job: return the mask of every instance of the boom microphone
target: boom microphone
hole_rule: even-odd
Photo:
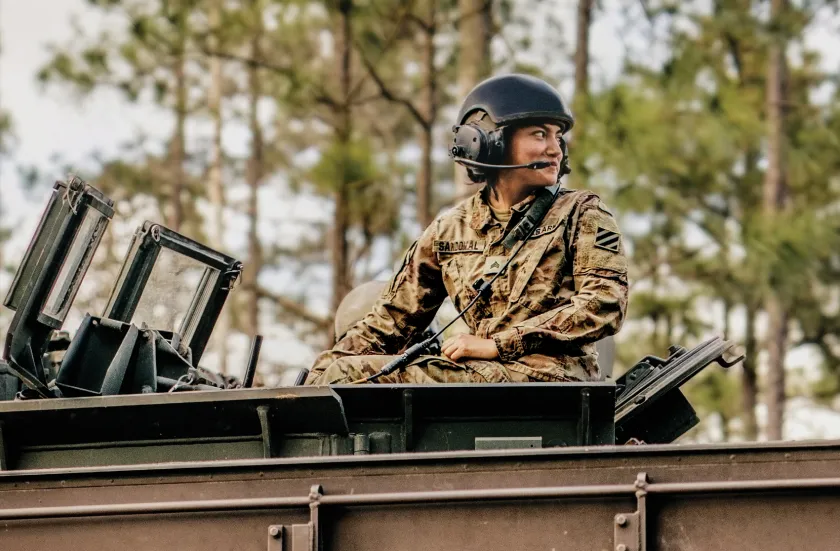
[[[455,162],[465,165],[483,168],[510,169],[521,168],[526,168],[534,170],[539,170],[551,166],[552,162],[542,161],[527,164],[511,165],[497,165],[484,163],[456,157],[454,158]]]

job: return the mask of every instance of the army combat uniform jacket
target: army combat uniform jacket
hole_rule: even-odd
[[[422,356],[401,371],[381,378],[379,382],[429,382],[584,381],[600,379],[594,342],[618,331],[623,323],[628,299],[627,263],[620,233],[613,216],[593,192],[562,190],[538,226],[506,270],[492,285],[490,297],[480,299],[463,317],[474,336],[493,339],[500,355],[497,361],[471,360],[451,361],[444,357]],[[329,350],[318,356],[306,384],[346,383],[378,372],[411,338],[428,326],[442,302],[449,295],[459,312],[477,295],[477,280],[489,281],[518,246],[508,251],[501,242],[534,200],[534,195],[514,207],[506,228],[492,216],[484,189],[438,217],[406,252],[401,266],[371,311]]]

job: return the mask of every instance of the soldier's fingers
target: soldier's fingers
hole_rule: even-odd
[[[451,342],[446,342],[442,345],[441,350],[443,354],[448,356],[455,347],[455,344]]]
[[[464,357],[465,351],[462,349],[464,348],[456,347],[449,356],[450,360],[456,361],[463,357]]]
[[[459,353],[460,353],[461,349],[458,345],[451,345],[441,352],[448,358],[452,360],[456,360]]]

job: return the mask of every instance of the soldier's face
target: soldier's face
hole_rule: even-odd
[[[506,170],[505,179],[519,181],[523,184],[541,186],[550,186],[556,183],[561,161],[563,156],[560,142],[563,133],[561,127],[548,123],[525,126],[514,129],[511,135],[510,147],[508,149],[508,164],[526,164],[538,161],[545,161],[550,162],[551,166],[540,170],[518,169]]]

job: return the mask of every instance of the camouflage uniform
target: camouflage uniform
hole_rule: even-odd
[[[583,381],[600,379],[594,342],[619,330],[623,322],[628,298],[627,263],[619,230],[613,217],[594,192],[563,190],[530,238],[503,275],[495,281],[490,297],[481,299],[463,316],[473,335],[494,340],[500,355],[498,361],[468,360],[454,362],[442,357],[421,357],[399,372],[380,378],[379,382],[422,383],[426,382]],[[472,286],[478,279],[489,280],[511,253],[501,243],[534,199],[534,195],[513,207],[513,215],[505,228],[492,216],[486,197],[484,189],[436,219],[407,251],[401,266],[368,315],[347,332],[332,349],[318,356],[306,384],[346,383],[374,373],[394,357],[382,356],[396,353],[417,332],[427,327],[447,294],[460,312],[478,292]]]

